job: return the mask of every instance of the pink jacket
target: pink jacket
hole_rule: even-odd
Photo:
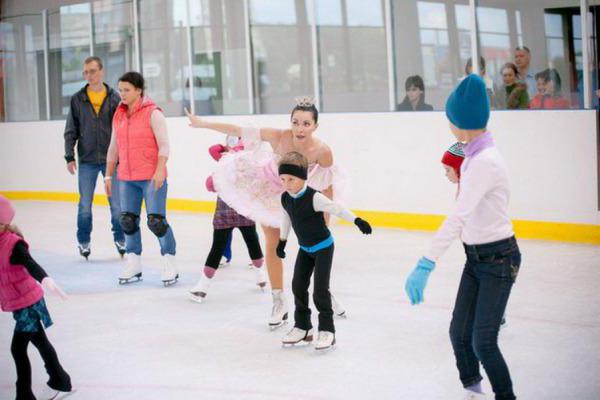
[[[117,175],[120,180],[130,181],[135,180],[150,180],[154,175],[158,162],[158,145],[153,131],[151,125],[151,115],[154,110],[159,109],[153,101],[149,97],[144,97],[140,103],[136,105],[132,113],[128,116],[128,107],[124,104],[120,104],[115,113],[113,119],[113,134],[116,134],[117,141],[119,165],[118,166]]]
[[[17,265],[11,264],[10,260],[15,244],[23,239],[19,236],[11,232],[6,231],[0,234],[0,308],[4,311],[10,312],[22,309],[37,303],[43,296],[43,290],[36,280],[31,276],[23,265]]]

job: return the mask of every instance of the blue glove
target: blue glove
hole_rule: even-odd
[[[423,293],[430,273],[435,267],[435,262],[431,261],[423,256],[418,262],[415,268],[408,277],[405,284],[405,290],[413,306],[422,302],[423,302]]]

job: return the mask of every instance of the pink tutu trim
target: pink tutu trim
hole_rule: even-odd
[[[218,164],[213,176],[214,187],[223,201],[241,215],[254,221],[259,224],[276,228],[280,228],[282,208],[280,198],[284,190],[278,175],[277,164],[279,157],[270,150],[259,148],[253,151],[247,150],[224,154]],[[314,165],[309,168],[308,185],[317,190],[324,190],[333,185],[334,200],[338,202],[343,195],[346,179],[340,167],[336,166],[325,168]]]

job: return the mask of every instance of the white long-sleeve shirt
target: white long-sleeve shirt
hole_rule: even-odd
[[[329,213],[349,222],[353,223],[356,217],[352,212],[341,205],[331,200],[321,193],[318,192],[313,195],[313,207],[315,211]],[[291,227],[291,221],[289,216],[285,209],[282,209],[282,216],[280,230],[280,240],[287,240]],[[304,188],[294,195],[290,194],[293,198],[298,198],[306,189],[307,185],[305,184]]]
[[[150,124],[156,140],[158,148],[158,155],[163,156],[168,158],[170,150],[166,119],[163,113],[159,110],[154,110],[151,115]],[[118,151],[116,133],[113,129],[111,139],[107,153],[107,162],[118,162]]]
[[[514,235],[512,225],[507,212],[510,194],[507,169],[504,160],[494,145],[484,149],[472,157],[466,157],[461,167],[461,175],[460,190],[454,210],[446,219],[434,237],[430,247],[424,256],[432,261],[436,261],[459,235],[463,242],[468,245],[488,243],[508,238]]]

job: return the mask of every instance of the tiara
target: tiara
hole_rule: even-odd
[[[303,96],[299,97],[296,97],[295,100],[297,106],[302,107],[312,107],[315,105],[315,101],[313,97],[307,96]]]

